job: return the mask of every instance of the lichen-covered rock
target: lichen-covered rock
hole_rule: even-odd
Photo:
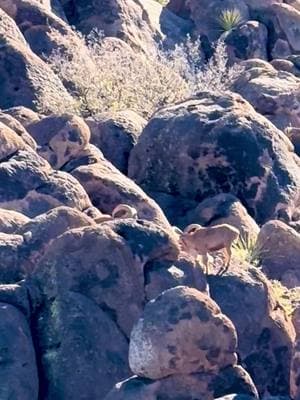
[[[77,180],[65,172],[52,170],[48,162],[41,157],[29,147],[25,143],[17,134],[8,127],[0,122],[0,179],[1,183],[0,188],[0,207],[20,212],[29,217],[33,217],[47,211],[52,208],[64,205],[76,208],[83,211],[89,209],[92,205],[86,193]]]
[[[13,19],[4,11],[2,7],[0,9],[0,34],[1,36],[5,36],[15,40],[19,41],[25,45],[27,45],[26,41],[24,37]]]
[[[157,2],[153,0],[134,1],[134,0],[97,0],[88,0],[84,2],[78,1],[64,0],[63,6],[69,22],[77,27],[84,33],[88,33],[94,28],[104,32],[106,36],[119,37],[137,48],[146,51],[152,50],[157,40],[171,41],[173,43],[185,35],[191,27],[191,23],[178,17],[171,12],[165,9]]]
[[[122,334],[108,312],[100,307],[91,299],[77,292],[68,291],[64,293],[62,297],[58,296],[53,300],[46,303],[35,316],[37,322],[36,327],[36,343],[39,349],[39,354],[41,389],[40,394],[44,400],[55,400],[76,399],[81,400],[103,398],[118,380],[124,379],[130,375],[127,358],[128,344],[126,337]]]
[[[53,171],[48,163],[32,151],[23,150],[16,153],[7,161],[0,163],[0,177],[1,181],[0,192],[0,207],[18,211],[30,217],[34,217],[49,210],[49,209],[63,205],[76,208],[83,211],[92,205],[86,193],[78,181],[68,174],[60,171]]]
[[[262,248],[260,256],[263,271],[269,278],[279,280],[287,287],[292,288],[300,285],[300,272],[299,268],[300,258],[300,234],[283,222],[282,221],[274,220],[275,221],[270,221],[263,225],[260,231],[257,242],[258,248]]]
[[[27,223],[30,219],[24,215],[18,212],[10,210],[4,209],[0,209],[0,232],[8,234],[16,233],[21,227]]]
[[[38,144],[38,153],[49,162],[54,169],[59,169],[73,158],[77,156],[79,152],[85,148],[89,142],[90,138],[90,131],[88,127],[82,119],[74,115],[66,114],[62,115],[53,115],[43,118],[35,123],[30,124],[28,128],[29,132]]]
[[[5,125],[7,126],[14,131],[17,135],[21,137],[24,142],[34,150],[36,150],[36,144],[33,138],[32,137],[26,130],[20,122],[10,115],[2,112],[0,112],[0,122]]]
[[[0,284],[6,284],[18,282],[20,280],[24,277],[24,272],[22,264],[20,257],[20,251],[23,244],[23,236],[19,235],[0,233]]]
[[[90,226],[95,225],[95,222],[85,214],[73,208],[61,206],[54,208],[43,214],[39,215],[16,229],[16,233],[23,236],[25,242],[21,252],[22,264],[23,268],[28,273],[33,270],[51,242],[53,240],[68,230],[85,226]]]
[[[28,287],[26,286],[25,279],[17,284],[0,285],[0,303],[5,303],[9,304],[13,306],[24,314],[28,321],[30,320],[32,309],[33,309],[32,304],[32,300],[30,296]]]
[[[80,182],[88,194],[93,204],[102,212],[106,214],[111,214],[113,209],[119,204],[124,203],[134,207],[138,213],[138,217],[142,219],[149,220],[170,229],[170,225],[164,214],[155,201],[150,198],[141,188],[123,174],[109,162],[104,158],[100,150],[92,148],[91,144],[88,150],[83,152],[80,158],[80,154],[72,161],[64,167]],[[89,151],[91,148],[91,154]],[[94,150],[98,150],[96,153]]]
[[[21,137],[16,134],[12,129],[0,121],[0,162],[5,161],[5,160],[10,158],[10,156],[14,155],[17,151],[26,149],[26,144]]]
[[[144,301],[144,265],[154,259],[168,260],[175,261],[179,251],[176,239],[157,226],[146,221],[136,222],[132,220],[117,220],[96,226],[86,227],[70,230],[52,242],[32,275],[42,288],[46,298],[50,299],[69,290],[78,292],[92,299],[104,310],[109,312],[122,330],[128,337],[134,323],[141,314]]]
[[[227,223],[239,229],[242,238],[247,242],[247,238],[251,241],[255,241],[259,232],[259,228],[254,219],[250,216],[245,208],[236,197],[230,194],[221,194],[216,196],[208,198],[203,201],[193,210],[188,213],[185,219],[185,226],[186,226],[192,223],[198,223],[205,226],[210,226]]]
[[[218,20],[224,10],[230,10],[235,9],[241,16],[241,21],[247,21],[249,18],[249,10],[244,0],[203,0],[200,2],[197,0],[169,0],[168,8],[173,11],[179,16],[188,17],[193,21],[196,33],[202,36],[207,37],[210,41],[214,41],[216,39],[222,34],[222,30],[220,22]]]
[[[248,21],[240,25],[224,34],[222,38],[225,42],[227,46],[227,51],[231,62],[237,62],[241,60],[245,60],[249,59],[258,58],[266,60],[268,59],[267,49],[268,39],[268,32],[266,27],[262,24],[257,21]]]
[[[0,87],[2,95],[0,101],[0,108],[7,108],[22,105],[36,110],[38,104],[45,108],[50,109],[57,106],[57,104],[62,104],[62,96],[64,100],[64,105],[73,104],[73,101],[61,82],[48,65],[47,65],[26,46],[22,43],[0,34],[2,43],[0,49],[0,73],[2,78],[0,83]]]
[[[128,166],[128,159],[131,151],[137,141],[138,137],[146,124],[146,120],[134,112],[129,110],[111,114],[106,114],[100,115],[95,118],[88,118],[86,121],[91,131],[91,143],[101,150],[106,159],[110,161],[115,167],[119,169],[122,173],[127,174]]]
[[[286,130],[286,132],[293,145],[294,145],[295,152],[300,158],[300,128],[295,127],[291,127]]]
[[[259,67],[252,65],[250,59],[250,63],[244,62],[245,70],[234,84],[234,90],[242,95],[258,112],[266,117],[280,129],[283,129],[289,126],[299,126],[300,121],[299,117],[300,105],[299,107],[300,93],[300,79],[291,73],[282,70],[278,71],[268,63]]]
[[[297,77],[299,78],[300,76],[300,69],[297,68],[292,61],[285,59],[277,58],[273,60],[272,60],[270,64],[278,71],[285,71],[293,74]]]
[[[203,270],[197,261],[191,257],[181,254],[176,262],[165,262],[156,261],[145,264],[145,292],[147,300],[148,301],[152,300],[159,296],[159,294],[168,289],[178,286],[188,286],[196,289],[204,293],[208,293],[208,288],[205,276]]]
[[[85,54],[88,58],[88,53],[86,48],[72,29],[64,20],[63,10],[61,4],[59,9],[59,0],[52,0],[47,0],[48,4],[46,7],[38,1],[34,0],[14,0],[13,6],[5,0],[0,0],[0,6],[15,22],[22,33],[23,40],[25,39],[30,46],[31,50],[41,58],[46,61],[53,51],[58,49],[62,52],[64,52],[72,57],[74,53]],[[53,6],[56,1],[56,11],[60,13],[63,18],[58,17],[51,9],[49,2],[51,1]]]
[[[191,400],[200,399],[213,400],[218,392],[222,394],[231,392],[231,390],[237,390],[238,393],[245,393],[245,395],[238,395],[234,400],[252,400],[257,399],[257,393],[252,381],[248,374],[240,366],[236,366],[226,368],[219,377],[213,374],[207,374],[197,373],[185,375],[174,375],[155,381],[144,378],[137,377],[133,377],[123,382],[118,383],[105,398],[105,400],[156,400],[161,398],[166,399],[180,399]]]
[[[219,305],[226,316],[231,319],[237,331],[238,337],[238,345],[237,352],[242,364],[252,378],[260,396],[267,394],[288,396],[290,392],[290,376],[293,344],[294,340],[294,330],[290,320],[286,316],[279,304],[269,282],[259,270],[253,267],[247,270],[245,265],[237,265],[232,262],[229,272],[222,276],[210,276],[208,280],[211,296]]]
[[[193,201],[198,202],[210,196],[225,192],[230,192],[238,197],[246,207],[251,216],[260,224],[281,211],[298,204],[300,183],[299,167],[291,155],[292,145],[285,135],[263,117],[254,111],[250,104],[235,94],[217,95],[206,92],[176,105],[166,107],[155,113],[141,135],[137,144],[131,152],[129,164],[129,176],[134,180],[147,192],[169,195],[181,203]]]
[[[23,125],[25,129],[32,123],[34,123],[40,119],[40,118],[39,114],[29,108],[27,108],[23,106],[15,106],[17,107],[13,107],[3,110],[4,113],[7,114],[11,116],[18,121]]]
[[[300,23],[300,9],[296,10],[298,9],[294,6],[296,2],[292,4],[283,4],[288,2],[281,2],[274,1],[272,6],[257,13],[257,18],[265,24],[269,28],[270,36],[270,43],[269,45],[271,49],[278,39],[282,39],[286,40],[290,49],[290,54],[297,53],[300,49],[299,40],[297,30]]]
[[[0,371],[0,398],[7,399],[37,400],[39,392],[38,383],[38,377],[35,354],[29,326],[23,314],[13,306],[0,302],[0,329],[1,333],[0,340],[0,352],[1,356]]]
[[[237,360],[235,352],[237,344],[236,332],[230,320],[222,314],[219,307],[206,295],[196,290],[183,286],[179,286],[164,292],[158,297],[146,305],[142,316],[134,327],[131,333],[129,352],[129,362],[131,370],[138,376],[153,379],[161,379],[170,375],[179,374],[190,374],[198,372],[205,373],[218,373],[220,369],[230,365],[235,365]]]

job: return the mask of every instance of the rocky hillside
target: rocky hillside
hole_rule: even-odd
[[[300,400],[300,0],[0,0],[0,400]],[[240,234],[233,244],[228,231]],[[231,259],[228,268],[224,270],[226,255]]]

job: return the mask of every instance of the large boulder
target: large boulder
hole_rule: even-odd
[[[37,333],[36,342],[39,347],[39,354],[41,389],[40,394],[44,400],[85,399],[102,399],[116,381],[126,378],[130,375],[127,358],[128,344],[126,337],[122,334],[108,312],[103,311],[95,302],[78,292],[69,291],[61,297],[59,296],[42,308],[37,315],[37,322],[36,329]]]
[[[23,237],[20,235],[0,233],[0,284],[6,284],[13,283],[17,282],[23,278],[25,274],[24,273],[23,266],[20,257],[20,253],[23,243]]]
[[[236,362],[235,350],[236,346],[236,335],[235,330],[229,319],[224,316],[217,305],[207,295],[185,286],[178,286],[164,292],[154,300],[147,304],[141,317],[132,330],[129,351],[129,361],[131,369],[138,375],[116,385],[104,400],[135,400],[139,399],[150,400],[155,400],[159,398],[174,399],[185,399],[189,400],[204,398],[210,400],[233,391],[251,395],[256,398],[257,392],[249,376]]]
[[[230,365],[235,365],[237,360],[235,352],[237,347],[237,339],[235,330],[230,320],[223,315],[219,307],[206,295],[188,287],[180,286],[168,290],[146,305],[143,316],[136,324],[131,333],[129,352],[129,362],[132,372],[141,377],[152,379],[161,379],[171,375],[179,374],[206,373],[217,373],[223,368]]]
[[[26,224],[26,223],[30,221],[30,219],[24,215],[15,211],[11,210],[4,209],[0,209],[0,232],[8,234],[16,233],[16,231]]]
[[[0,72],[1,76],[0,87],[2,95],[0,102],[0,108],[7,108],[22,105],[31,108],[36,109],[38,105],[46,111],[61,107],[72,107],[73,101],[69,95],[61,82],[48,65],[47,65],[37,56],[33,53],[29,47],[25,45],[20,41],[10,39],[4,35],[0,35],[2,40],[0,51]]]
[[[222,38],[225,42],[227,46],[227,50],[229,58],[231,62],[237,62],[241,60],[245,60],[249,59],[258,58],[266,60],[268,59],[267,49],[268,41],[268,32],[266,27],[262,24],[257,21],[248,21],[225,33]]]
[[[300,105],[300,79],[291,73],[282,70],[278,71],[270,64],[265,61],[264,65],[261,61],[259,67],[250,60],[243,63],[245,69],[234,85],[234,90],[239,93],[261,114],[265,116],[281,130],[289,126],[299,126],[300,121],[299,117]]]
[[[94,27],[104,32],[106,36],[119,37],[137,48],[142,49],[146,52],[155,48],[156,39],[176,41],[185,35],[191,27],[190,23],[178,17],[171,12],[165,9],[156,0],[145,0],[137,2],[133,0],[90,0],[83,2],[79,0],[64,0],[63,4],[65,12],[70,23],[76,26],[84,33],[89,33]]]
[[[218,303],[223,313],[232,320],[238,335],[238,345],[237,352],[242,364],[250,375],[261,397],[267,394],[289,396],[290,390],[290,380],[292,353],[295,333],[291,321],[285,314],[270,284],[264,275],[256,268],[234,262],[231,266],[230,271],[222,276],[210,276],[208,280],[209,284],[211,297]]]
[[[110,313],[122,331],[129,335],[133,325],[141,313],[144,300],[144,265],[153,260],[166,260],[175,261],[179,251],[176,236],[155,225],[145,221],[136,221],[128,219],[104,223],[98,226],[84,227],[68,231],[53,241],[46,251],[33,274],[34,279],[38,281],[46,297],[50,299],[69,290],[77,291],[90,298],[106,311]]]
[[[291,155],[293,147],[288,138],[265,118],[255,112],[251,105],[236,94],[219,95],[208,92],[204,92],[191,99],[162,109],[155,113],[141,135],[137,144],[131,152],[128,175],[155,198],[163,193],[181,203],[194,201],[193,208],[206,197],[225,192],[229,192],[238,197],[246,207],[251,216],[260,224],[283,211],[298,206],[300,182],[299,167]]]
[[[139,218],[149,220],[166,227],[170,228],[169,223],[164,214],[155,201],[150,198],[141,188],[123,174],[109,162],[104,157],[100,151],[97,155],[97,162],[85,166],[86,160],[85,156],[82,159],[82,165],[78,165],[69,172],[79,181],[86,191],[93,203],[101,212],[111,214],[112,211],[118,204],[125,203],[132,206],[137,210]]]
[[[129,110],[115,113],[110,113],[99,115],[94,118],[89,117],[86,121],[91,131],[91,143],[101,150],[106,159],[108,160],[123,173],[127,175],[129,154],[136,143],[141,132],[146,124],[146,120],[134,112]]]
[[[24,315],[16,308],[8,304],[0,302],[0,353],[1,357],[0,372],[0,378],[1,382],[0,389],[0,397],[4,399],[37,400],[39,396],[39,385],[35,354],[34,348],[29,326]]]
[[[19,150],[11,157],[6,161],[0,163],[0,177],[1,181],[0,192],[0,207],[18,211],[29,217],[34,217],[51,209],[63,205],[74,207],[83,211],[91,208],[91,203],[86,193],[77,180],[70,175],[64,172],[52,170],[49,164],[34,152],[26,150]]]
[[[175,261],[179,252],[176,238],[156,226],[145,221],[119,220],[95,226],[72,229],[52,241],[31,277],[32,284],[41,288],[42,301],[35,310],[34,317],[36,324],[36,344],[39,350],[39,360],[41,364],[41,375],[44,389],[43,398],[63,400],[67,398],[85,399],[98,397],[102,399],[114,384],[130,376],[128,364],[128,339],[133,325],[141,315],[145,303],[144,284],[144,265],[154,260],[168,260]]]
[[[105,400],[138,400],[179,399],[189,400],[200,399],[213,400],[217,396],[229,393],[235,390],[239,393],[246,393],[243,395],[238,395],[235,397],[224,397],[224,400],[253,400],[257,399],[257,393],[252,381],[248,374],[239,366],[227,367],[219,376],[212,374],[206,374],[198,373],[186,375],[174,375],[155,381],[139,377],[133,377],[117,384],[105,398]]]
[[[24,37],[15,22],[3,9],[4,8],[0,8],[0,34],[1,36],[5,36],[18,41],[24,44],[25,45],[27,45],[26,41]]]
[[[0,113],[0,122],[5,125],[7,126],[20,136],[24,142],[34,150],[36,150],[36,144],[34,140],[31,135],[30,135],[19,121],[12,116],[8,114],[1,112]]]
[[[53,115],[42,119],[28,126],[28,130],[35,139],[38,145],[38,153],[50,163],[53,168],[65,171],[73,175],[82,185],[87,192],[94,206],[104,213],[111,214],[112,210],[120,203],[126,203],[136,208],[140,218],[147,219],[169,227],[168,221],[156,203],[150,198],[136,185],[109,162],[105,159],[101,151],[93,145],[89,145],[90,135],[90,131],[88,125],[79,117],[68,114],[62,115]]]
[[[5,0],[0,0],[0,6],[16,23],[33,52],[46,61],[53,51],[58,49],[71,57],[76,53],[87,54],[87,49],[77,35],[65,21],[52,12],[50,2],[53,4],[53,0],[46,0],[48,4],[40,4],[40,1],[32,0],[15,0],[13,6]],[[56,4],[56,10],[58,11],[59,0],[55,0]],[[61,15],[64,17],[61,5],[60,7]]]
[[[145,269],[145,293],[147,301],[153,300],[157,297],[164,291],[173,287],[180,286],[185,286],[192,287],[204,293],[208,293],[208,285],[203,270],[199,262],[186,254],[181,253],[177,260],[175,262],[165,261],[164,262],[158,261],[153,261],[146,264]]]
[[[260,252],[260,257],[262,268],[265,273],[269,278],[281,281],[287,287],[292,288],[300,285],[300,271],[299,267],[300,261],[300,234],[283,222],[282,221],[274,220],[275,221],[270,221],[263,225],[258,236],[257,247],[262,250]]]
[[[20,257],[22,261],[22,269],[28,273],[34,270],[39,260],[43,255],[50,244],[53,240],[68,230],[85,226],[90,226],[95,225],[95,222],[85,214],[73,208],[62,206],[51,209],[45,213],[41,214],[18,227],[15,232],[23,237],[25,242],[20,252]]]
[[[48,162],[41,157],[31,148],[11,129],[0,122],[0,207],[20,212],[26,216],[33,217],[47,211],[52,208],[62,205],[73,207],[83,211],[89,209],[92,205],[85,191],[75,178],[64,172],[52,170]]]
[[[211,41],[216,40],[222,33],[222,28],[219,21],[219,18],[224,10],[237,10],[241,18],[241,21],[247,21],[249,18],[249,10],[244,0],[204,0],[200,2],[196,0],[169,0],[168,8],[180,16],[188,16],[193,21],[196,33],[201,36],[205,36]]]
[[[25,129],[32,123],[34,123],[40,119],[40,117],[38,113],[30,109],[23,106],[15,106],[17,107],[13,107],[3,110],[4,113],[11,116],[16,120],[20,122]]]
[[[194,223],[198,223],[204,226],[211,226],[221,224],[229,224],[239,229],[242,238],[247,242],[255,241],[259,232],[259,228],[254,219],[250,216],[245,208],[237,198],[230,194],[222,194],[210,197],[201,202],[195,209],[189,212],[184,220],[184,226]]]
[[[54,169],[59,169],[67,163],[71,159],[77,156],[80,151],[84,149],[89,142],[90,138],[90,130],[83,120],[79,117],[69,114],[65,114],[61,115],[51,115],[29,125],[28,130],[39,146],[38,151],[39,155],[46,159]]]
[[[276,48],[276,46],[279,40],[284,40],[287,44],[287,50],[291,55],[299,52],[300,48],[297,31],[300,23],[300,10],[295,7],[296,1],[292,4],[285,4],[285,1],[274,1],[272,5],[263,9],[254,11],[255,18],[264,23],[268,27],[270,39],[269,44],[269,48],[273,53],[272,49]]]

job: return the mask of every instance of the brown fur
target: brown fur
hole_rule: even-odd
[[[181,234],[180,238],[183,248],[188,252],[194,253],[196,255],[202,255],[206,270],[208,274],[208,253],[219,250],[223,250],[225,257],[225,263],[224,272],[228,270],[230,264],[232,252],[231,247],[234,241],[238,239],[239,235],[238,229],[230,225],[226,224],[217,225],[209,227],[203,227],[197,224],[192,224],[185,228],[184,232]]]

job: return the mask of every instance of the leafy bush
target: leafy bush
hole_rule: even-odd
[[[78,34],[79,39],[86,50],[72,55],[65,53],[63,49],[55,50],[49,59],[50,64],[74,98],[74,104],[67,104],[65,109],[63,104],[54,104],[40,105],[40,112],[72,111],[85,117],[92,116],[105,111],[115,111],[130,109],[145,117],[149,117],[158,108],[184,99],[200,91],[209,90],[216,92],[223,92],[229,89],[242,70],[240,66],[236,65],[228,68],[227,61],[226,47],[223,41],[217,41],[215,48],[215,53],[208,63],[204,63],[199,40],[193,41],[189,36],[183,43],[168,51],[162,50],[159,46],[146,53],[136,53],[123,41],[113,38],[104,38],[100,32],[94,31],[86,38]]]

